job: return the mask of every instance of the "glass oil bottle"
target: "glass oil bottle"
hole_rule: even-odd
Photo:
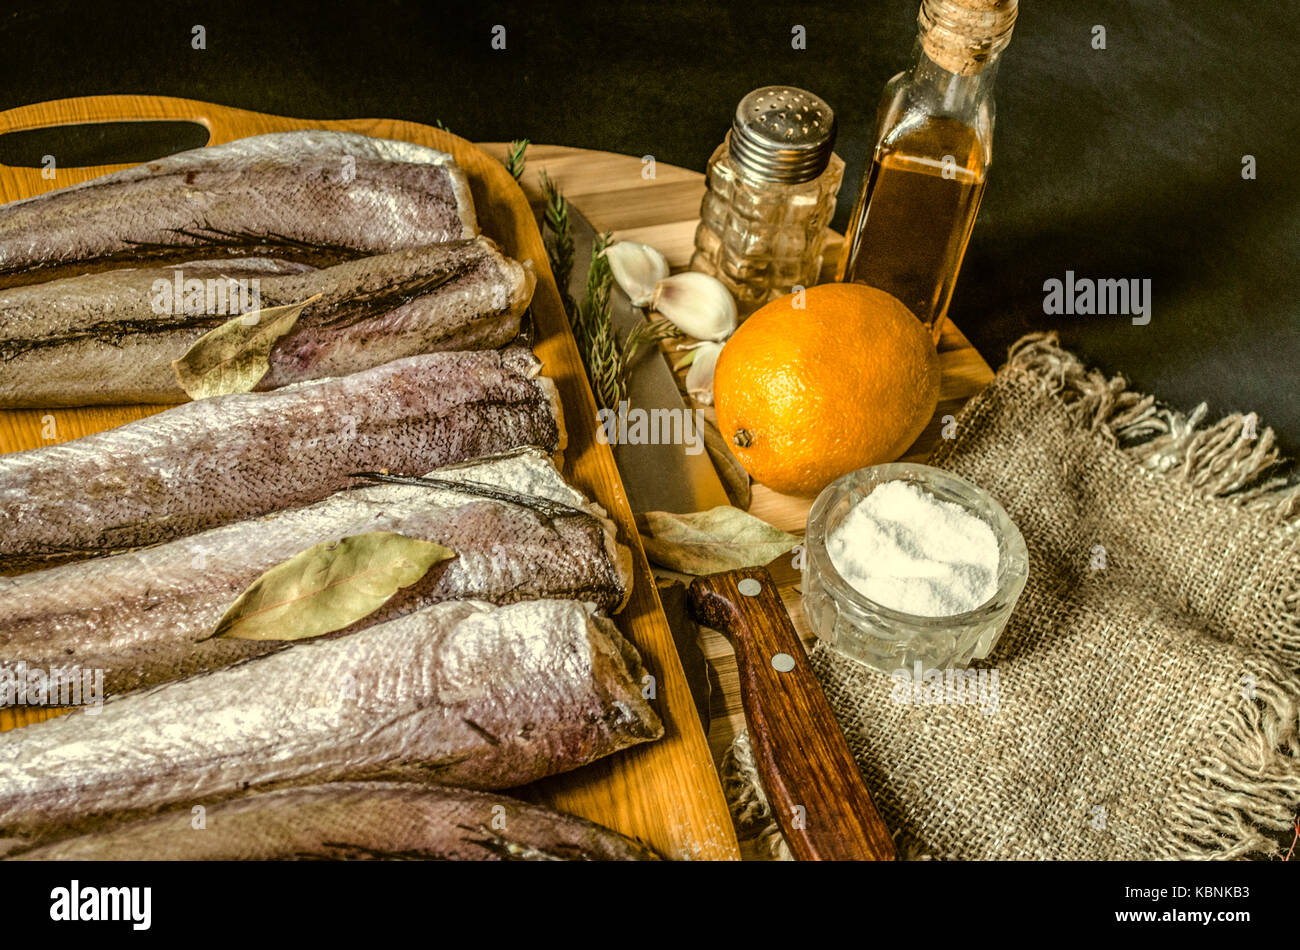
[[[897,297],[926,325],[937,343],[986,184],[991,161],[994,118],[993,84],[999,57],[1009,42],[1017,11],[1017,0],[923,0],[918,18],[918,37],[910,66],[887,83],[878,109],[873,159],[850,222],[838,280],[870,284]]]

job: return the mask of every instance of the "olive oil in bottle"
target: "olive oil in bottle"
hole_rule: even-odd
[[[851,219],[839,280],[870,284],[897,297],[928,327],[937,342],[982,198],[990,165],[993,118],[992,85],[999,53],[1008,43],[1016,14],[1016,0],[923,0],[918,22],[921,30],[911,66],[888,83],[880,104],[873,161]]]

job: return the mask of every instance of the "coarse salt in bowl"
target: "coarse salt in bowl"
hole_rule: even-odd
[[[1001,634],[1028,579],[1028,558],[1023,536],[998,502],[989,494],[972,483],[937,468],[919,464],[897,463],[860,469],[836,480],[819,495],[809,514],[802,582],[802,604],[807,621],[820,639],[841,652],[887,674],[899,669],[965,667],[973,660],[987,657]],[[901,480],[942,502],[952,503],[989,526],[997,545],[998,563],[992,596],[967,611],[943,616],[925,616],[906,612],[878,603],[854,587],[834,566],[827,540],[853,509],[883,483]]]

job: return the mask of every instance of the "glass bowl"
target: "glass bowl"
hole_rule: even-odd
[[[961,667],[987,656],[999,638],[1028,579],[1028,555],[1022,535],[1000,504],[980,487],[937,468],[919,464],[897,463],[865,468],[843,476],[824,489],[810,510],[805,541],[806,552],[802,574],[802,606],[810,627],[822,641],[845,654],[886,673],[905,668],[910,673],[919,662],[922,669]],[[940,617],[917,616],[895,610],[872,601],[851,586],[834,567],[826,546],[827,537],[849,510],[883,482],[904,479],[941,500],[958,504],[991,526],[1000,548],[996,591],[992,598],[969,612]]]

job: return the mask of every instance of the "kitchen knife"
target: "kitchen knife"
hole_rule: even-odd
[[[710,680],[708,663],[703,654],[699,640],[699,631],[691,611],[687,586],[678,580],[657,577],[659,595],[698,714],[707,736],[711,722],[712,684]]]
[[[744,713],[761,781],[778,823],[795,857],[800,860],[892,860],[896,856],[892,837],[872,801],[843,734],[813,672],[771,575],[762,567],[697,577],[690,586],[692,607],[699,622],[725,633],[735,649]]]
[[[650,510],[689,512],[728,504],[728,497],[707,452],[691,455],[680,445],[624,445],[611,445],[632,509],[638,513]],[[685,587],[679,582],[675,593],[671,581],[661,581],[660,596],[696,708],[706,732],[710,723],[711,685],[708,666],[698,644],[698,631],[689,614]],[[670,368],[657,349],[640,356],[629,373],[629,404],[645,409],[687,409]],[[569,283],[569,292],[574,301],[585,301],[587,279],[596,232],[591,224],[571,202],[569,206],[570,234],[574,244],[574,264]],[[611,320],[621,340],[633,327],[645,321],[645,315],[632,306],[626,295],[615,284],[611,294]]]
[[[611,446],[633,511],[696,512],[731,503],[705,448],[705,434],[696,427],[690,453],[682,444],[620,444]],[[681,396],[673,372],[656,347],[640,354],[628,375],[628,408],[643,412],[667,409],[675,414],[691,411]],[[569,283],[570,296],[581,303],[586,297],[586,284],[596,232],[593,227],[571,203],[569,217],[574,248],[574,264]],[[623,341],[634,326],[646,322],[646,316],[632,304],[616,283],[611,292],[611,318],[619,339]]]

